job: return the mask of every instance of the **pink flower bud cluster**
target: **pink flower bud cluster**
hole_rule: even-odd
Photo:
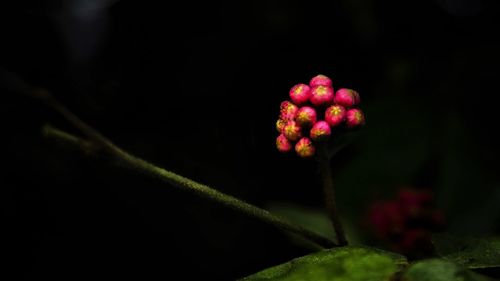
[[[363,112],[354,106],[360,104],[360,98],[359,93],[351,89],[341,88],[335,92],[330,78],[323,75],[317,75],[310,80],[309,85],[303,84],[298,84],[292,87],[289,92],[290,101],[282,101],[280,108],[280,116],[276,124],[276,128],[280,134],[276,140],[277,149],[281,152],[285,153],[294,149],[299,156],[305,158],[312,157],[315,153],[315,143],[328,140],[332,133],[332,129],[336,127],[344,127],[350,129],[355,129],[365,124],[365,118]]]

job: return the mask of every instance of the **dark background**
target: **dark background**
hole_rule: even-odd
[[[496,101],[500,61],[497,23],[500,10],[497,1],[463,0],[420,1],[209,1],[201,4],[188,1],[73,1],[5,1],[0,4],[0,67],[15,73],[31,84],[46,87],[68,107],[123,148],[161,166],[262,207],[274,202],[290,202],[310,208],[321,208],[322,200],[315,162],[280,154],[275,149],[275,122],[281,101],[287,98],[289,88],[319,73],[332,77],[335,87],[353,88],[360,92],[368,123],[354,142],[332,161],[340,208],[352,233],[360,243],[369,243],[362,223],[369,203],[380,198],[392,197],[403,186],[434,189],[438,207],[446,214],[449,232],[471,235],[498,235],[500,223],[497,120],[498,108]],[[1,234],[2,275],[14,274],[17,279],[54,280],[103,277],[110,278],[233,280],[309,252],[293,243],[279,230],[149,178],[65,148],[44,139],[39,130],[45,122],[78,134],[62,117],[35,101],[2,87],[1,92],[0,115],[3,166],[0,180]]]

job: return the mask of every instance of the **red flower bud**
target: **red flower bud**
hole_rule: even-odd
[[[310,136],[312,140],[317,141],[321,141],[325,140],[329,138],[331,134],[331,129],[329,125],[326,121],[318,121],[318,122],[314,124],[314,125],[310,131]]]
[[[282,119],[278,119],[276,123],[276,128],[279,133],[283,133],[283,130],[287,122],[288,121],[286,121]]]
[[[332,86],[332,82],[331,79],[324,75],[321,75],[321,74],[314,77],[310,80],[310,85],[311,87],[320,86],[325,86],[330,87]]]
[[[301,105],[309,101],[311,95],[310,88],[308,85],[302,84],[298,84],[294,86],[290,90],[289,94],[292,101],[294,103],[298,105]]]
[[[295,117],[298,110],[298,107],[294,104],[288,101],[283,101],[280,106],[280,119],[287,120],[293,120]]]
[[[351,109],[347,111],[346,116],[347,122],[347,127],[349,128],[353,128],[361,126],[365,124],[365,119],[364,115],[360,109]]]
[[[333,88],[327,86],[319,85],[321,86],[316,86],[312,88],[311,92],[311,96],[310,100],[313,105],[318,106],[327,106],[332,104],[334,100],[334,93]]]
[[[305,127],[309,127],[316,123],[317,118],[317,114],[315,110],[311,107],[307,106],[304,106],[298,110],[295,120],[300,126]]]
[[[333,127],[337,126],[342,123],[345,119],[346,115],[346,111],[344,107],[340,105],[334,105],[327,108],[325,114],[325,120],[329,125]]]
[[[289,152],[292,148],[292,144],[290,142],[284,135],[285,134],[281,134],[277,137],[276,141],[276,145],[278,150],[283,153]]]
[[[308,158],[313,156],[315,152],[315,148],[310,139],[306,137],[303,137],[296,143],[295,148],[296,151],[299,156],[303,158]]]
[[[345,107],[352,107],[352,106],[357,104],[360,102],[360,98],[359,93],[355,91],[350,89],[342,88],[337,91],[335,95],[334,102]]]
[[[301,127],[294,121],[288,121],[284,128],[283,129],[283,133],[286,138],[291,141],[296,141],[302,137]]]

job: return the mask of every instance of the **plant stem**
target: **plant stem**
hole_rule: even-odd
[[[88,153],[104,153],[108,154],[126,167],[159,179],[167,183],[185,190],[191,191],[197,195],[204,197],[233,209],[300,236],[311,241],[321,247],[328,248],[337,246],[333,241],[277,216],[276,216],[265,210],[223,193],[209,187],[156,166],[127,152],[114,144],[107,138],[83,121],[69,110],[61,103],[51,95],[49,91],[45,89],[32,87],[15,74],[0,68],[0,84],[6,84],[9,90],[40,100],[53,109],[58,112],[75,127],[84,133],[90,139],[86,140],[47,125],[43,127],[43,134],[47,137],[56,139],[67,144],[75,146]]]
[[[250,216],[275,226],[281,229],[298,235],[306,239],[323,248],[329,248],[337,246],[334,242],[326,238],[300,226],[294,224],[265,210],[223,193],[203,184],[194,181],[154,165],[144,160],[134,156],[119,148],[103,137],[97,137],[93,136],[94,141],[104,140],[108,143],[101,143],[97,146],[92,142],[87,141],[63,131],[54,128],[49,125],[45,125],[42,130],[45,136],[49,138],[53,138],[71,145],[75,145],[87,152],[91,149],[96,150],[100,149],[111,154],[122,165],[135,171],[140,172],[187,191],[190,191],[199,196],[203,197]],[[87,133],[94,134],[98,133],[75,116],[69,122],[83,122],[77,127],[88,128]],[[63,107],[66,113],[73,114]]]
[[[0,83],[5,84],[9,90],[40,100],[50,107],[61,114],[69,122],[85,134],[90,139],[86,140],[47,125],[43,127],[43,133],[46,137],[53,138],[65,143],[79,148],[88,153],[104,153],[108,154],[126,167],[159,179],[174,186],[186,190],[191,191],[197,195],[204,197],[233,209],[300,236],[311,241],[321,247],[328,248],[339,246],[329,239],[315,233],[272,214],[265,210],[223,193],[209,187],[156,166],[127,152],[114,144],[110,140],[88,125],[56,99],[46,89],[33,87],[14,74],[4,69],[0,68]],[[337,232],[340,227],[335,227],[339,240],[345,242],[345,237]],[[329,172],[329,169],[321,169]],[[331,195],[333,200],[333,188]],[[323,155],[328,158],[327,154]],[[333,213],[336,214],[335,209]]]
[[[325,202],[325,206],[337,237],[337,241],[340,246],[344,246],[348,244],[342,224],[340,220],[336,206],[335,199],[335,195],[333,183],[333,180],[330,163],[330,159],[327,148],[326,143],[319,145],[318,150],[318,161],[323,187],[324,196]]]
[[[298,235],[314,243],[321,247],[328,248],[336,246],[334,242],[329,239],[315,233],[272,214],[265,210],[223,193],[209,187],[156,166],[127,152],[114,144],[107,138],[83,121],[52,96],[50,92],[46,89],[33,87],[11,72],[0,68],[0,83],[6,85],[9,90],[41,101],[58,112],[69,122],[85,134],[88,138],[88,141],[63,131],[54,128],[48,125],[43,127],[43,134],[47,137],[56,139],[69,145],[75,146],[88,153],[105,153],[117,160],[117,162],[131,169],[159,179],[167,183],[185,190],[191,191],[197,195],[204,197],[275,226],[284,230]]]
[[[0,83],[7,84],[9,90],[37,99],[41,101],[62,115],[68,122],[88,136],[88,140],[83,139],[66,132],[56,129],[48,125],[44,126],[42,130],[45,136],[76,147],[87,153],[102,153],[107,154],[124,166],[133,170],[159,179],[164,182],[185,190],[190,191],[199,196],[206,198],[263,221],[284,230],[298,235],[323,248],[329,248],[337,246],[334,242],[327,238],[272,214],[265,210],[223,193],[197,182],[156,166],[144,160],[134,156],[112,143],[109,139],[102,135],[95,129],[88,125],[56,99],[52,95],[48,90],[41,88],[35,88],[28,84],[15,74],[0,68]]]

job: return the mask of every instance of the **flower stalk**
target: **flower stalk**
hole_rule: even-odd
[[[318,147],[318,152],[317,156],[320,173],[323,187],[325,206],[329,217],[334,229],[337,239],[339,246],[344,246],[348,244],[348,243],[338,212],[336,205],[335,198],[335,194],[332,174],[330,162],[330,158],[328,155],[328,151],[326,143],[321,143]]]

